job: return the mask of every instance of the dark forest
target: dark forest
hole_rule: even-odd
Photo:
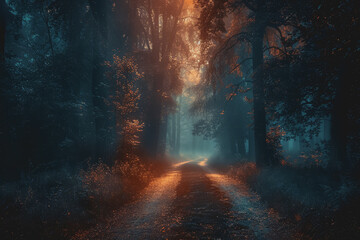
[[[360,238],[360,0],[52,0],[0,0],[0,239],[70,239],[74,240],[111,239],[258,239],[262,240],[295,239],[354,240]]]

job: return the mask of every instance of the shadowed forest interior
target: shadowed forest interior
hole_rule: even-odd
[[[0,0],[0,239],[297,239],[360,239],[360,37],[360,0],[59,0]]]

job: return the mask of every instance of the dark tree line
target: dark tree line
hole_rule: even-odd
[[[90,162],[102,161],[111,164],[118,157],[119,147],[124,137],[118,129],[124,119],[119,119],[118,109],[114,100],[119,88],[127,86],[121,79],[131,79],[132,75],[126,75],[129,66],[138,67],[142,77],[134,83],[133,90],[139,95],[137,111],[130,118],[135,119],[144,124],[140,138],[141,153],[154,157],[160,155],[165,151],[167,115],[176,104],[173,99],[181,92],[182,84],[179,75],[179,59],[186,55],[186,43],[180,34],[184,21],[180,16],[185,12],[184,1],[102,0],[82,0],[78,1],[38,0],[30,1],[14,0],[8,1],[2,0],[0,4],[1,88],[0,94],[1,128],[0,133],[2,164],[1,176],[5,179],[17,179],[22,173],[66,165],[83,166]],[[104,64],[108,61],[115,62],[113,55],[126,57],[127,62],[119,65]],[[122,84],[107,75],[115,69],[125,74],[126,78],[117,78]],[[119,99],[126,97],[124,91]]]
[[[168,135],[173,153],[179,152],[179,122],[175,116],[167,117],[176,110],[176,97],[182,93],[181,69],[184,61],[191,58],[191,49],[197,41],[196,36],[201,37],[202,61],[205,82],[193,88],[198,97],[193,107],[194,113],[206,112],[204,119],[195,126],[194,133],[217,138],[223,151],[250,158],[254,155],[259,166],[277,165],[281,157],[269,156],[279,148],[283,130],[287,138],[296,138],[310,141],[318,135],[326,119],[330,121],[330,139],[322,150],[330,156],[328,167],[349,169],[358,164],[359,151],[359,42],[357,36],[359,28],[359,4],[356,0],[342,1],[288,1],[234,0],[195,1],[200,15],[197,30],[191,30],[186,19],[189,13],[185,1],[165,0],[82,0],[78,1],[38,0],[29,1],[15,0],[8,1],[2,0],[0,4],[0,81],[0,136],[3,177],[16,178],[26,171],[67,164],[80,165],[101,160],[111,164],[118,156],[123,139],[121,125],[126,120],[136,120],[143,126],[140,136],[141,154],[155,157],[164,153]],[[118,102],[126,99],[126,88],[129,79],[132,91],[138,94],[137,110],[127,117],[121,115],[114,99],[121,92]],[[142,77],[135,81],[130,71],[136,67]],[[114,69],[127,76],[118,78],[109,75]],[[115,55],[126,61],[115,66]]]
[[[318,135],[324,119],[330,119],[330,140],[322,151],[328,153],[329,159],[328,166],[333,169],[347,169],[358,165],[359,161],[358,137],[360,136],[359,126],[359,42],[355,34],[359,29],[359,1],[275,1],[249,0],[224,0],[206,1],[198,0],[197,5],[201,12],[199,23],[203,48],[204,62],[208,61],[206,77],[202,89],[211,88],[217,97],[221,97],[224,91],[231,95],[231,99],[250,97],[252,111],[256,161],[259,166],[276,165],[280,159],[275,160],[271,155],[280,143],[270,137],[276,126],[280,126],[277,138],[285,135],[291,138],[302,137],[310,140]],[[242,123],[231,116],[233,127]],[[230,111],[242,112],[237,104]],[[248,95],[251,88],[252,94]],[[286,134],[280,132],[285,130]]]

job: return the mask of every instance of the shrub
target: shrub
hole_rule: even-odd
[[[265,168],[259,171],[249,163],[234,166],[230,168],[229,174],[245,182],[255,191],[259,194],[261,198],[269,207],[274,209],[289,220],[296,222],[297,229],[301,235],[301,239],[356,239],[360,234],[358,227],[360,216],[360,208],[358,202],[360,194],[358,189],[358,184],[348,177],[339,175],[334,175],[320,167],[303,168],[299,168],[287,165],[270,168]]]

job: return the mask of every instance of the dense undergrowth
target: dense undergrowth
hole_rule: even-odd
[[[269,168],[257,169],[255,164],[250,162],[244,162],[233,164],[227,168],[227,174],[248,184],[254,191],[258,193],[267,206],[274,209],[283,217],[294,224],[297,233],[300,239],[360,239],[360,198],[359,185],[358,181],[348,176],[331,173],[320,167],[316,167],[302,168],[290,166],[280,166]]]
[[[122,162],[111,167],[103,163],[94,164],[85,169],[78,171],[71,171],[72,168],[64,168],[60,170],[43,172],[39,174],[28,176],[17,182],[0,185],[0,231],[1,239],[68,239],[78,229],[87,228],[92,226],[106,217],[114,210],[120,207],[129,201],[155,177],[159,176],[167,169],[168,165],[166,159],[153,161],[137,159],[133,161]]]

